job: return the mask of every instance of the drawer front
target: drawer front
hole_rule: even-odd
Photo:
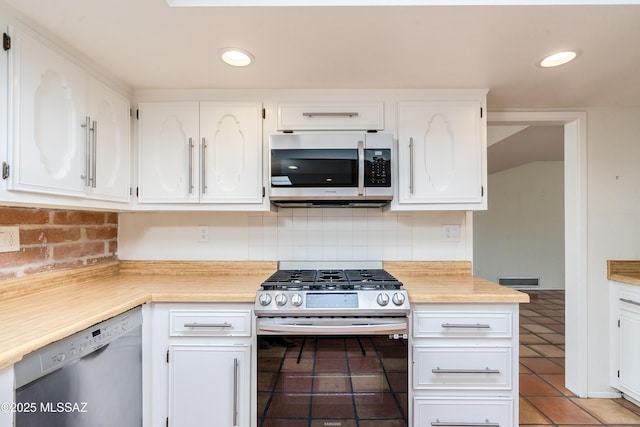
[[[251,326],[252,316],[250,310],[224,311],[202,311],[180,310],[170,310],[170,336],[251,336]]]
[[[443,312],[419,311],[413,314],[413,337],[472,338],[486,337],[491,338],[511,338],[513,333],[512,328],[512,314],[509,312],[481,312],[477,313],[469,312]]]
[[[361,104],[284,104],[278,106],[278,131],[295,130],[384,130],[384,112],[383,103],[363,103]]]
[[[511,347],[476,347],[413,346],[413,389],[481,389],[510,390],[512,386],[512,352]]]
[[[422,427],[445,427],[449,426],[464,427],[513,427],[513,400],[509,398],[449,398],[445,399],[439,398],[417,397],[414,401],[414,425]]]

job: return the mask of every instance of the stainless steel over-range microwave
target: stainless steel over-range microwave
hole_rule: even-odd
[[[393,138],[392,134],[365,133],[357,134],[279,134],[270,136],[271,164],[271,175],[270,200],[274,205],[296,207],[377,207],[385,205],[393,198],[392,175],[392,160]]]

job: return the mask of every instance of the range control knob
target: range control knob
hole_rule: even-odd
[[[303,300],[301,295],[297,293],[291,297],[291,303],[296,307],[300,307],[302,304]]]
[[[259,301],[262,306],[266,306],[270,304],[272,300],[271,296],[267,293],[264,293],[259,296]]]
[[[393,298],[392,296],[392,301],[395,305],[399,306],[403,305],[405,301],[405,297],[404,294],[400,293],[394,293]]]
[[[280,293],[275,296],[275,301],[278,306],[284,306],[287,302],[287,297],[285,294],[281,293]]]
[[[381,306],[386,306],[389,302],[389,296],[385,293],[379,293],[377,297],[377,303]]]

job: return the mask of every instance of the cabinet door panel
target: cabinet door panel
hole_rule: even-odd
[[[66,195],[84,195],[84,182],[81,177],[85,172],[85,133],[83,129],[86,99],[86,72],[25,31],[16,31],[13,40],[13,47],[11,51],[13,55],[13,149],[14,165],[11,184],[11,189]]]
[[[221,426],[219,427],[247,426],[250,418],[250,386],[250,346],[170,346],[169,411],[169,425],[177,427]]]
[[[220,203],[260,203],[262,198],[261,113],[261,106],[257,104],[239,104],[204,102],[200,106],[200,129],[203,147],[202,151],[205,155],[201,165],[202,171],[201,200]]]
[[[483,146],[482,142],[480,110],[482,104],[473,101],[459,102],[408,103],[399,106],[399,203],[480,203],[482,199]]]
[[[198,122],[198,102],[176,103],[149,103],[140,105],[139,202],[188,203],[198,203],[199,178],[198,167],[199,163],[198,144],[199,137]]]
[[[635,398],[640,395],[640,342],[638,339],[640,336],[640,310],[635,311],[622,309],[620,311],[620,330],[619,363],[619,383],[621,388]],[[636,296],[635,300],[640,301]]]
[[[88,101],[88,113],[92,120],[96,122],[96,156],[96,179],[95,188],[90,187],[87,192],[96,198],[127,202],[129,198],[130,176],[130,133],[129,104],[128,100],[93,78],[89,78]]]

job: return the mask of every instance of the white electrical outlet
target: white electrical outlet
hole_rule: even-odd
[[[0,227],[0,252],[12,252],[20,250],[19,231],[19,227],[13,226],[8,227]]]
[[[209,226],[204,226],[204,225],[198,227],[198,241],[201,242],[208,242],[209,240]]]
[[[453,225],[445,225],[447,224],[443,225],[443,241],[450,242],[459,242],[460,240],[460,225],[455,224]]]

